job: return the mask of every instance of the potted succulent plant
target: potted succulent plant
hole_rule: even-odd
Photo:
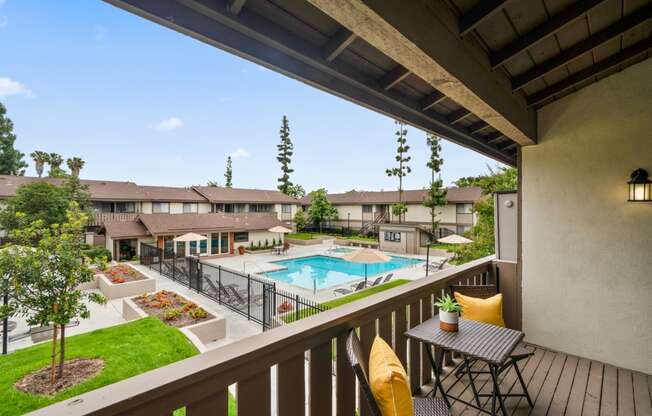
[[[458,332],[459,314],[461,307],[450,295],[446,294],[435,302],[435,306],[439,307],[439,315],[440,329],[451,332]]]

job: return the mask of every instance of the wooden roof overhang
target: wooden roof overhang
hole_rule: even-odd
[[[413,0],[407,2],[376,0],[142,0],[104,0],[133,13],[343,98],[438,135],[504,163],[514,165],[519,146],[535,144],[537,140],[536,109],[648,57],[652,48],[652,0]]]

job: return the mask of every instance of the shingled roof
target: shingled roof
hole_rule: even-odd
[[[243,231],[266,230],[272,227],[283,224],[274,214],[261,214],[251,213],[239,214],[217,213],[208,213],[206,214],[139,214],[138,219],[150,233],[155,235],[166,234],[181,233],[195,231],[225,230],[232,231]]]
[[[264,203],[279,203],[298,204],[298,200],[282,193],[282,192],[275,190],[247,189],[243,188],[214,187],[203,186],[195,186],[194,189],[210,201],[217,203],[225,202],[230,203],[241,203],[245,202]]]
[[[354,192],[327,194],[327,198],[330,203],[336,205],[378,204],[390,204],[398,202],[399,198],[399,191],[352,191]],[[480,199],[482,195],[482,190],[478,187],[452,187],[447,189],[447,194],[446,198],[449,203],[472,203]],[[427,190],[423,189],[417,190],[403,190],[403,201],[407,203],[422,203],[426,196]],[[308,205],[310,202],[309,195],[301,199],[302,205]]]
[[[136,219],[137,220],[119,221],[120,220],[112,221],[104,221],[104,227],[107,235],[113,239],[122,238],[130,238],[148,236],[148,231],[140,221]]]

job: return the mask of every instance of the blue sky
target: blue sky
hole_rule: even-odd
[[[292,180],[310,190],[324,186],[330,191],[394,189],[398,182],[383,173],[393,162],[395,145],[393,120],[204,44],[97,0],[0,0],[0,97],[15,125],[16,146],[27,155],[36,149],[60,153],[65,157],[80,156],[87,162],[81,177],[95,179],[130,180],[142,184],[175,185],[205,184],[210,179],[223,183],[225,159],[231,153],[234,157],[234,187],[274,188],[280,172],[275,156],[281,117],[288,115],[295,149]],[[459,177],[482,173],[496,162],[449,142],[443,142],[444,163],[442,177],[447,184]],[[425,187],[430,176],[425,164],[428,156],[424,132],[410,127],[408,135],[412,159],[412,173],[404,180],[408,189]],[[31,165],[27,173],[35,174]]]

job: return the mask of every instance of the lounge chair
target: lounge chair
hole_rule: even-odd
[[[434,271],[438,271],[442,270],[444,266],[449,260],[449,258],[445,258],[439,261],[432,262],[429,264],[423,264],[424,270]]]
[[[249,298],[246,293],[242,293],[236,290],[234,286],[225,286],[226,290],[231,294],[236,302],[243,306],[249,303],[250,301],[255,304],[259,306],[263,305],[263,301],[264,295],[255,295]]]
[[[368,287],[373,287],[379,285],[383,279],[383,277],[381,276],[377,278],[372,282],[374,283],[368,284],[367,288]]]
[[[389,273],[385,278],[383,282],[383,284],[387,283],[392,279],[393,275],[393,273]]]
[[[363,289],[367,286],[365,281],[361,281],[350,289],[343,288],[339,288],[334,290],[334,294],[338,294],[345,295],[353,293]]]
[[[355,329],[350,329],[346,343],[346,349],[347,357],[359,382],[362,393],[368,404],[372,416],[382,416],[380,409],[374,397],[369,384],[368,377],[368,367],[367,360],[363,352],[362,346],[355,332]],[[445,400],[441,398],[421,398],[413,397],[414,416],[449,416],[450,412]]]

